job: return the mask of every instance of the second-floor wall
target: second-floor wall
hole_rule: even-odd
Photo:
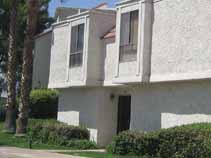
[[[92,86],[103,85],[112,86],[122,84],[149,82],[158,82],[184,80],[203,79],[210,79],[211,69],[211,1],[207,0],[198,0],[193,2],[192,0],[182,0],[174,1],[170,0],[160,1],[147,0],[143,1],[140,0],[122,1],[117,6],[117,16],[114,11],[108,12],[88,13],[84,13],[69,19],[65,22],[53,25],[53,36],[51,52],[50,80],[49,87],[54,88],[77,86]],[[73,55],[74,60],[81,62],[81,66],[75,66],[71,67],[70,63],[71,41],[71,31],[73,27],[84,24],[82,31],[77,27],[77,34],[84,32],[83,41],[79,37],[79,42],[83,42],[83,54],[82,55]],[[110,29],[112,29],[116,24],[116,27],[112,33],[114,36],[104,39],[100,38]],[[80,48],[80,43],[75,45]]]
[[[211,78],[210,72],[211,68],[211,1],[207,0],[199,0],[195,1],[189,0],[180,0],[176,1],[168,0],[161,1],[145,0],[143,1],[137,0],[131,1],[124,1],[118,4],[117,9],[116,36],[115,47],[112,58],[115,58],[115,61],[111,67],[114,69],[112,82],[116,84],[122,84],[148,82],[159,82],[184,80],[203,79],[207,79]],[[135,19],[138,15],[134,15],[134,11],[139,11],[138,23],[138,27],[131,19]],[[134,32],[138,34],[134,40]],[[104,47],[109,49],[110,43]],[[113,61],[111,59],[105,58],[105,60]],[[107,75],[105,72],[105,79],[107,79]],[[138,31],[138,33],[134,30],[135,27]],[[124,25],[128,25],[127,29]]]
[[[210,32],[211,24],[211,0],[181,0],[175,1],[169,0],[165,0],[154,4],[154,15],[152,43],[151,66],[151,75],[150,80],[151,82],[164,81],[178,80],[199,79],[206,79],[211,78],[211,30]]]
[[[71,17],[65,21],[60,22],[53,25],[53,37],[51,51],[51,60],[49,86],[51,88],[61,88],[75,86],[92,86],[101,85],[103,81],[101,70],[102,70],[102,62],[101,57],[102,43],[101,36],[109,29],[115,24],[115,12],[111,10],[99,10],[95,9],[89,11],[78,14]]]

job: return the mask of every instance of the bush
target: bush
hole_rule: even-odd
[[[78,149],[82,150],[91,149],[97,149],[98,148],[96,143],[92,141],[84,140],[71,140],[67,142],[66,146],[70,147],[72,149]]]
[[[170,158],[168,157],[175,158],[210,158],[211,152],[211,124],[196,124],[192,125],[185,126],[172,128],[168,129],[160,130],[156,132],[151,132],[147,133],[128,131],[124,132],[115,137],[112,143],[107,148],[108,152],[115,154],[122,155],[132,155],[149,157],[160,158]]]
[[[54,90],[44,89],[35,89],[37,90],[32,90],[30,96],[30,117],[35,118],[57,118],[58,100],[58,92]]]
[[[153,135],[149,136],[144,133],[133,131],[126,131],[119,134],[119,135],[115,137],[112,143],[107,147],[107,151],[110,153],[116,154],[119,155],[132,155],[143,156],[147,154],[147,156],[154,155],[157,151],[158,141],[157,137]]]
[[[31,138],[38,143],[52,144],[55,145],[67,146],[70,142],[70,141],[77,140],[88,140],[89,138],[89,131],[85,128],[74,126],[70,126],[64,123],[59,122],[55,120],[49,120],[45,121],[41,120],[32,120],[31,119],[30,124],[28,127],[28,133]]]

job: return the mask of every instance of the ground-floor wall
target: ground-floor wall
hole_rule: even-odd
[[[90,140],[97,142],[100,146],[104,146],[108,144],[111,140],[113,136],[116,132],[116,122],[117,117],[116,116],[117,110],[114,102],[110,98],[111,90],[102,88],[70,88],[66,89],[60,89],[59,103],[58,110],[58,120],[66,123],[70,125],[81,126],[88,128],[90,132]]]
[[[179,125],[200,122],[211,122],[211,81],[187,81],[189,82],[172,83],[162,83],[116,87],[111,88],[107,87],[95,88],[69,88],[60,90],[58,120],[65,122],[72,125],[79,125],[87,127],[90,131],[91,139],[97,142],[98,144],[103,146],[111,142],[112,137],[117,134],[118,114],[118,100],[119,96],[131,96],[131,107],[130,128],[131,130],[150,131],[162,128],[167,128]]]
[[[150,131],[162,128],[167,128],[180,125],[201,122],[211,122],[211,81],[188,81],[190,82],[170,83],[163,83],[157,84],[145,85],[139,88],[134,88],[132,94],[131,129],[137,129],[146,131]]]

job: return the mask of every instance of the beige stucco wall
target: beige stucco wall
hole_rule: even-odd
[[[105,39],[103,40],[102,61],[102,68],[101,70],[104,82],[105,87],[107,85],[111,85],[109,86],[113,85],[112,81],[114,76],[115,76],[115,61],[117,57],[115,41],[115,38],[107,38],[109,39]]]
[[[104,56],[103,53],[103,43],[102,36],[110,29],[114,27],[116,19],[116,15],[115,12],[110,12],[112,13],[107,12],[97,11],[92,11],[90,15],[90,23],[88,44],[88,52],[87,71],[87,78],[88,82],[94,83],[99,84],[97,85],[102,84],[104,79],[102,75],[103,75],[102,70],[103,72],[103,62],[102,57]]]
[[[167,128],[179,125],[200,122],[211,122],[211,100],[210,96],[211,92],[211,81],[191,81],[193,82],[169,83],[155,84],[132,88],[132,100],[131,125],[131,129],[137,129],[147,131],[156,130],[162,128]]]
[[[167,128],[185,124],[188,124],[202,122],[211,122],[211,108],[210,106],[211,100],[210,96],[211,92],[211,81],[201,80],[203,81],[198,81],[170,83],[160,83],[140,85],[126,86],[111,88],[82,88],[64,89],[60,90],[59,106],[58,115],[58,120],[73,125],[81,125],[87,127],[90,131],[92,140],[96,141],[100,145],[104,146],[110,143],[112,139],[116,134],[117,127],[118,101],[118,97],[122,95],[131,95],[131,119],[130,130],[151,131],[163,128]]]
[[[68,43],[69,36],[68,31],[68,25],[65,24],[65,25],[58,26],[53,29],[53,34],[51,50],[51,54],[50,69],[49,85],[60,84],[62,84],[66,82],[66,70],[67,72],[66,66],[67,68]],[[54,88],[54,86],[50,86],[50,88]]]
[[[110,89],[94,88],[69,88],[67,89],[61,89],[60,92],[59,101],[58,116],[58,120],[69,124],[77,126],[79,125],[88,128],[90,131],[90,139],[97,142],[101,146],[107,145],[111,140],[113,136],[116,132],[116,114],[117,116],[116,107],[116,103],[114,107],[114,101],[110,100]]]
[[[154,4],[154,13],[153,36],[152,45],[151,68],[151,81],[179,80],[188,79],[206,78],[210,78],[211,66],[211,30],[210,32],[211,24],[211,0],[166,0],[165,1],[161,1]]]
[[[117,49],[116,44],[113,39],[105,40],[106,45],[101,46],[103,42],[99,41],[99,36],[105,28],[95,29],[105,24],[94,23],[92,18],[90,22],[94,25],[90,29],[89,46],[87,58],[87,78],[92,83],[104,80],[104,85],[113,86],[112,78],[114,78],[115,71],[118,70],[118,74],[124,81],[124,76],[128,76],[126,82],[134,81],[126,87],[106,88],[107,87],[89,88],[91,87],[62,89],[60,94],[58,120],[65,122],[72,125],[83,125],[90,129],[91,135],[91,139],[102,145],[107,144],[116,132],[118,95],[132,95],[131,110],[131,129],[147,131],[170,127],[178,125],[199,122],[211,122],[211,110],[210,106],[211,82],[207,79],[211,77],[211,30],[211,0],[166,0],[160,1],[154,4],[152,47],[152,53],[148,47],[149,42],[141,49],[140,55],[140,67],[136,63],[124,65],[118,64],[116,54]],[[53,60],[61,62],[66,60],[65,52],[66,50],[67,35],[64,28],[56,31],[61,45],[57,42],[58,48],[52,48],[56,50],[53,54]],[[138,78],[136,68],[129,69],[132,66],[140,68],[139,76],[144,75],[141,73],[151,74],[150,78],[150,82],[166,82],[164,83],[153,83],[137,84],[143,78]],[[55,68],[53,72],[58,75],[53,82],[59,80],[66,79],[63,75],[63,64],[54,64]],[[147,34],[141,35],[144,39],[149,38]],[[190,81],[170,82],[165,81],[176,81],[178,80],[188,80]],[[114,94],[115,98],[111,100],[111,94]],[[191,81],[194,79],[203,79],[205,80]],[[119,65],[118,69],[116,69],[115,63]],[[56,56],[56,52],[62,52]],[[141,54],[147,52],[151,54]],[[147,51],[143,50],[146,46]],[[145,67],[149,73],[144,70]],[[100,62],[104,56],[102,63]]]
[[[50,65],[50,61],[51,43],[51,39],[52,35],[51,31],[41,36],[36,38],[35,42],[35,46],[33,60],[33,72],[32,87],[35,88],[47,88],[48,86],[49,77]]]

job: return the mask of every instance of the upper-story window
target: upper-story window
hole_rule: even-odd
[[[71,32],[71,43],[70,60],[70,67],[72,67],[81,66],[82,64],[84,42],[84,24],[79,24],[81,25],[74,26],[72,27]]]
[[[138,27],[139,11],[137,10],[126,13],[124,13],[121,15],[120,38],[120,62],[131,61],[135,61],[137,57],[137,52],[138,34]]]

